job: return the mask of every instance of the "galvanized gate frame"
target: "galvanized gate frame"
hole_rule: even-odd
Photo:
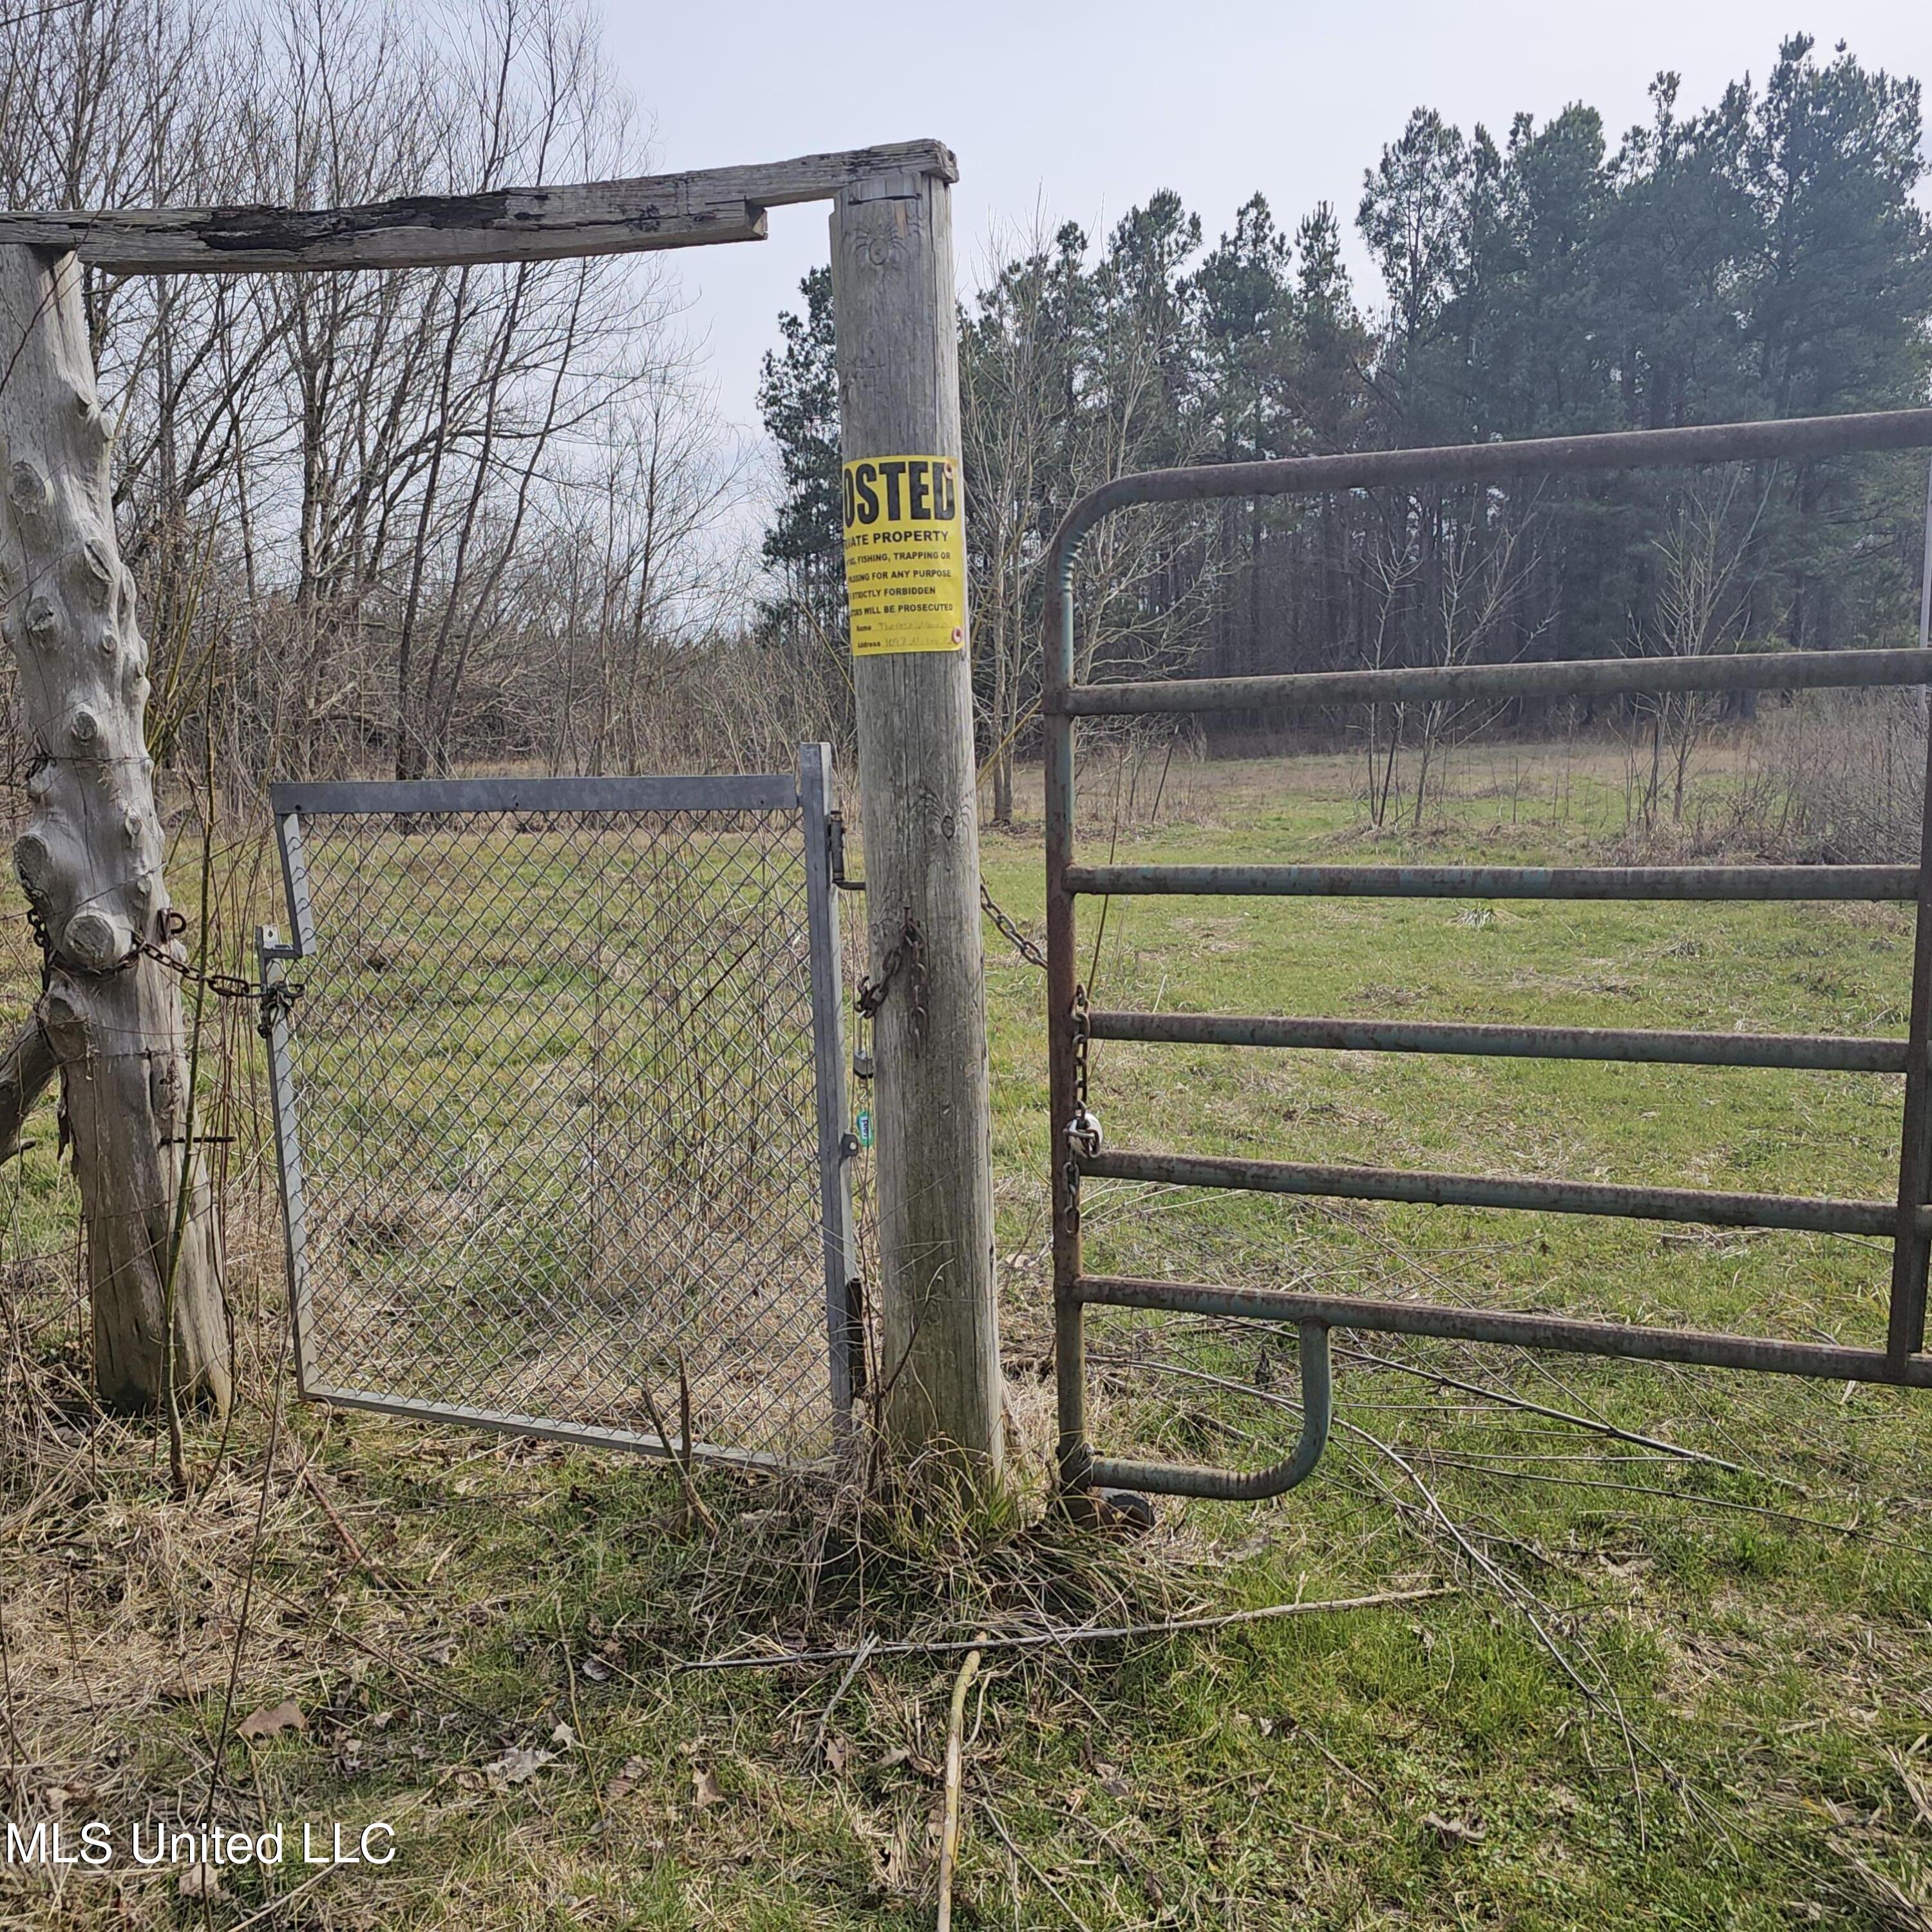
[[[796,773],[275,784],[270,788],[291,937],[285,943],[273,926],[258,928],[256,944],[274,1131],[281,1182],[296,1381],[301,1396],[328,1404],[602,1447],[764,1466],[777,1458],[703,1442],[666,1442],[656,1434],[330,1387],[317,1373],[311,1324],[303,1168],[290,1044],[289,965],[314,956],[318,949],[302,832],[303,817],[335,814],[497,812],[798,812],[802,826],[810,967],[818,1196],[830,1401],[839,1463],[850,1450],[853,1400],[862,1370],[859,1270],[850,1164],[858,1144],[849,1132],[841,951],[833,847],[838,830],[830,745],[801,746]]]
[[[1932,652],[1884,650],[1546,662],[1088,684],[1076,680],[1072,573],[1078,545],[1098,522],[1126,506],[1756,460],[1811,460],[1850,452],[1932,447],[1932,409],[1182,468],[1123,476],[1082,498],[1059,526],[1048,556],[1043,658],[1052,1173],[1059,1472],[1064,1489],[1103,1485],[1228,1499],[1273,1496],[1304,1480],[1322,1454],[1330,1420],[1328,1330],[1336,1327],[1921,1388],[1932,1387],[1932,1358],[1924,1352],[1928,1248],[1932,1240],[1932,1110],[1928,1110],[1928,1030],[1932,1029],[1932,782],[1918,865],[1556,868],[1447,866],[1084,865],[1076,862],[1074,731],[1078,718],[1409,700],[1928,685]],[[1604,899],[1888,901],[1912,903],[1916,915],[1909,1037],[1902,1040],[1094,1011],[1077,980],[1076,902],[1083,896],[1180,894]],[[1101,1040],[1885,1072],[1906,1076],[1898,1193],[1894,1202],[1812,1198],[1215,1158],[1103,1148],[1086,1100],[1087,1042]],[[1891,1238],[1894,1244],[1886,1346],[1883,1351],[1408,1301],[1091,1275],[1082,1265],[1080,1187],[1088,1176],[1316,1196],[1498,1208]],[[1294,1454],[1274,1466],[1247,1472],[1096,1456],[1086,1431],[1084,1310],[1092,1304],[1293,1323],[1300,1329],[1304,1422]]]

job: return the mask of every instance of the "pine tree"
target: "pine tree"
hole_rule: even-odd
[[[1924,402],[1928,364],[1925,319],[1932,306],[1932,230],[1912,196],[1925,170],[1920,156],[1921,99],[1918,83],[1865,70],[1840,46],[1829,64],[1819,64],[1808,35],[1788,39],[1761,95],[1750,102],[1748,131],[1739,151],[1743,190],[1756,216],[1754,241],[1743,264],[1740,286],[1763,413],[1779,416],[1834,412]],[[1843,460],[1798,466],[1766,532],[1780,554],[1785,640],[1792,649],[1831,640],[1852,628],[1856,591],[1900,466]]]
[[[765,562],[778,576],[780,590],[760,606],[758,627],[766,640],[814,656],[826,653],[842,674],[846,623],[842,555],[838,394],[830,268],[812,269],[800,283],[805,313],[782,312],[778,320],[784,347],[764,356],[757,397],[764,424],[778,452],[784,490],[761,545]]]
[[[1921,404],[1932,358],[1932,224],[1914,198],[1923,180],[1918,86],[1787,40],[1766,82],[1738,82],[1708,111],[1681,111],[1676,76],[1658,76],[1651,118],[1610,150],[1596,111],[1574,103],[1544,123],[1519,115],[1502,142],[1419,108],[1366,176],[1357,220],[1384,285],[1381,311],[1365,314],[1350,291],[1334,210],[1324,205],[1290,230],[1256,193],[1204,254],[1202,220],[1168,190],[1128,211],[1096,252],[1079,228],[1040,226],[960,318],[976,677],[998,814],[1012,809],[1012,748],[1024,746],[1038,676],[1039,562],[1060,515],[1084,490],[1124,471],[1175,464]],[[1648,471],[1544,479],[1540,484],[1172,507],[1112,520],[1090,536],[1078,559],[1082,662],[1140,674],[1193,662],[1246,672],[1478,656],[1582,656],[1687,646],[1667,622],[1671,560],[1692,532],[1718,548],[1729,603],[1696,630],[1742,647],[1889,642],[1907,634],[1916,592],[1923,463],[1880,458],[1762,469],[1714,494]],[[760,401],[782,462],[785,490],[764,545],[779,591],[764,610],[766,633],[843,663],[836,409],[828,274],[818,271],[766,365]],[[1495,608],[1472,630],[1467,610],[1486,584]]]

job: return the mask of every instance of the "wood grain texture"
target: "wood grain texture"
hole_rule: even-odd
[[[910,916],[922,938],[927,976],[924,1029],[915,1025],[907,971],[895,977],[875,1022],[875,1092],[884,1430],[902,1460],[934,1451],[980,1484],[998,1482],[1002,1464],[1001,1379],[994,1279],[988,1088],[971,692],[968,651],[866,656],[854,662],[870,968],[875,980]],[[868,178],[840,195],[832,220],[832,258],[844,458],[911,453],[959,458],[961,446],[950,188],[943,178],[912,170]]]
[[[9,1158],[19,1150],[25,1121],[33,1106],[58,1075],[59,1062],[37,1012],[24,1021],[0,1059],[0,1159]]]
[[[388,268],[527,261],[764,239],[767,207],[832,197],[848,184],[884,171],[906,170],[951,181],[957,165],[944,143],[919,141],[798,158],[778,163],[583,184],[500,190],[466,195],[412,196],[355,208],[316,211],[260,206],[180,209],[0,213],[0,242],[76,254],[84,263],[107,273],[131,274]]]
[[[189,1091],[180,980],[134,943],[173,946],[161,866],[164,844],[143,734],[148,652],[136,624],[134,580],[118,552],[110,490],[111,426],[100,409],[74,259],[48,263],[33,250],[0,245],[0,628],[16,663],[30,818],[14,849],[16,871],[50,946],[39,1021],[59,1069],[88,1242],[97,1388],[112,1406],[152,1408],[162,1396],[169,1330],[167,1277],[181,1193]],[[212,1202],[203,1167],[189,1200],[172,1293],[176,1394],[226,1408],[231,1378]],[[41,1063],[31,1057],[18,1070],[29,1081]]]

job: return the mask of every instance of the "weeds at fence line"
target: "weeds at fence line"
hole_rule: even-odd
[[[678,1471],[424,1425],[276,1406],[284,1290],[248,1016],[212,1001],[203,1076],[242,1373],[229,1434],[184,1419],[190,1499],[176,1502],[155,1433],[92,1410],[60,1170],[44,1121],[0,1174],[0,1738],[13,1816],[136,1806],[214,1814],[386,1816],[410,1828],[410,1864],[381,1895],[392,1923],[536,1923],[566,1898],[577,1923],[931,1923],[954,1646],[989,1632],[983,1704],[968,1706],[955,1912],[1029,1924],[1342,1918],[1378,1898],[1426,1923],[1452,1910],[1604,1923],[1606,1908],[1714,1925],[1780,1900],[1846,1916],[1926,1909],[1911,1791],[1926,1727],[1922,1412],[1906,1400],[1417,1342],[1343,1355],[1338,1414],[1362,1430],[1292,1502],[1268,1510],[1166,1510],[1152,1538],[1120,1544],[1042,1522],[1053,1442],[1038,1186],[1037,971],[991,945],[1006,1355],[1018,1498],[1005,1516],[916,1517],[889,1496],[774,1475],[690,1471],[715,1530],[686,1508]],[[1309,928],[1116,904],[1104,964],[1138,1000],[1211,960],[1238,1006],[1263,974],[1300,997],[1631,1008],[1717,1000],[1767,1026],[1800,1006],[1873,1023],[1900,957],[1888,920],[1780,911],[1748,932],[1725,915],[1460,927],[1418,914],[1388,926],[1323,907]],[[1129,1118],[1228,1137],[1306,1135],[1408,1157],[1453,1138],[1494,1160],[1810,1164],[1861,1183],[1882,1113],[1832,1077],[1808,1082],[1796,1114],[1741,1079],[1713,1121],[1658,1075],[1584,1073],[1513,1088],[1453,1066],[1432,1086],[1383,1062],[1326,1067],[1202,1054],[1166,1088],[1146,1058],[1112,1045],[1096,1072]],[[1555,1223],[1254,1208],[1207,1217],[1157,1190],[1096,1190],[1094,1238],[1140,1268],[1199,1262],[1231,1280],[1304,1271],[1478,1300],[1593,1297],[1666,1319],[1708,1306],[1855,1329],[1870,1257],[1800,1241],[1636,1239],[1602,1258]],[[1120,1322],[1096,1332],[1095,1420],[1122,1448],[1268,1460],[1294,1430],[1284,1356],[1254,1328]],[[1139,809],[1121,808],[1122,853],[1237,834],[1322,850],[1361,836],[1347,793],[1282,766],[1209,768],[1151,813],[1153,757]],[[1622,836],[1614,758],[1575,746],[1516,769],[1453,754],[1447,796],[1471,836],[1576,850]],[[263,856],[226,812],[215,837],[212,950],[237,968],[254,920],[276,915]],[[260,1894],[225,1874],[230,1896],[191,1906],[201,1923],[355,1925],[374,1897],[359,1878]],[[1037,856],[995,837],[988,884],[1022,933],[1037,928]],[[80,1926],[176,1910],[173,1896],[118,1880],[63,1903]],[[1721,741],[1705,752],[1704,836],[1751,764]],[[766,1667],[690,1673],[686,1660],[804,1651]],[[273,1736],[236,1735],[288,1699],[302,1720]],[[0,1922],[47,1903],[2,1876]],[[1252,1617],[1297,1594],[1357,1609]],[[1579,1690],[1530,1626],[1534,1617],[1592,1690]]]

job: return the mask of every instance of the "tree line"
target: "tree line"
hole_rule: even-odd
[[[152,747],[162,764],[233,775],[426,774],[485,761],[595,771],[770,764],[806,736],[850,742],[829,275],[810,275],[766,365],[759,400],[778,466],[760,548],[754,454],[720,418],[664,265],[652,256],[491,268],[176,280],[88,275],[87,308],[104,392],[117,413],[116,507],[153,650]],[[1932,244],[1919,206],[1919,87],[1794,38],[1768,75],[1692,113],[1660,77],[1648,121],[1612,144],[1591,109],[1467,134],[1420,110],[1368,170],[1353,221],[1379,286],[1352,284],[1341,212],[1323,205],[1288,224],[1257,193],[1214,239],[1175,194],[1156,194],[1099,237],[1042,219],[993,238],[958,316],[976,686],[995,812],[1006,817],[1037,694],[1040,557],[1066,505],[1107,477],[1145,466],[1908,404],[1926,398]],[[1923,476],[1903,459],[1710,475],[1571,479],[1528,489],[1367,495],[1117,517],[1085,547],[1078,584],[1082,670],[1267,671],[1359,664],[1898,640],[1910,631]],[[346,202],[646,172],[652,155],[582,0],[505,0],[401,12],[381,0],[70,0],[0,24],[0,193],[14,208]],[[1383,815],[1426,793],[1436,745],[1489,718],[1414,710],[1375,718],[1366,746],[1372,807]],[[1690,710],[1658,719],[1664,748],[1700,724]]]
[[[1786,40],[1762,86],[1741,79],[1712,108],[1684,112],[1673,75],[1653,84],[1650,118],[1612,145],[1596,110],[1574,104],[1544,124],[1520,114],[1502,140],[1419,108],[1366,172],[1354,224],[1383,286],[1378,302],[1351,285],[1338,212],[1324,203],[1288,229],[1258,192],[1214,242],[1176,194],[1156,193],[1096,243],[1076,224],[1040,228],[999,248],[959,320],[976,674],[996,818],[1011,815],[1012,764],[1037,696],[1040,560],[1058,518],[1082,492],[1125,470],[1918,405],[1926,401],[1932,312],[1932,226],[1913,198],[1922,176],[1920,88],[1798,36]],[[1078,584],[1082,674],[1126,669],[1253,673],[1384,664],[1906,641],[1912,632],[1925,482],[1916,459],[1852,460],[1350,495],[1116,517],[1088,544]],[[776,586],[760,613],[770,645],[830,663],[840,633],[836,426],[828,273],[817,271],[766,364],[760,399],[785,485],[764,546]],[[1378,820],[1426,798],[1436,747],[1496,718],[1414,707],[1372,719],[1365,748],[1370,808]],[[1708,721],[1696,704],[1654,707],[1656,790]]]

